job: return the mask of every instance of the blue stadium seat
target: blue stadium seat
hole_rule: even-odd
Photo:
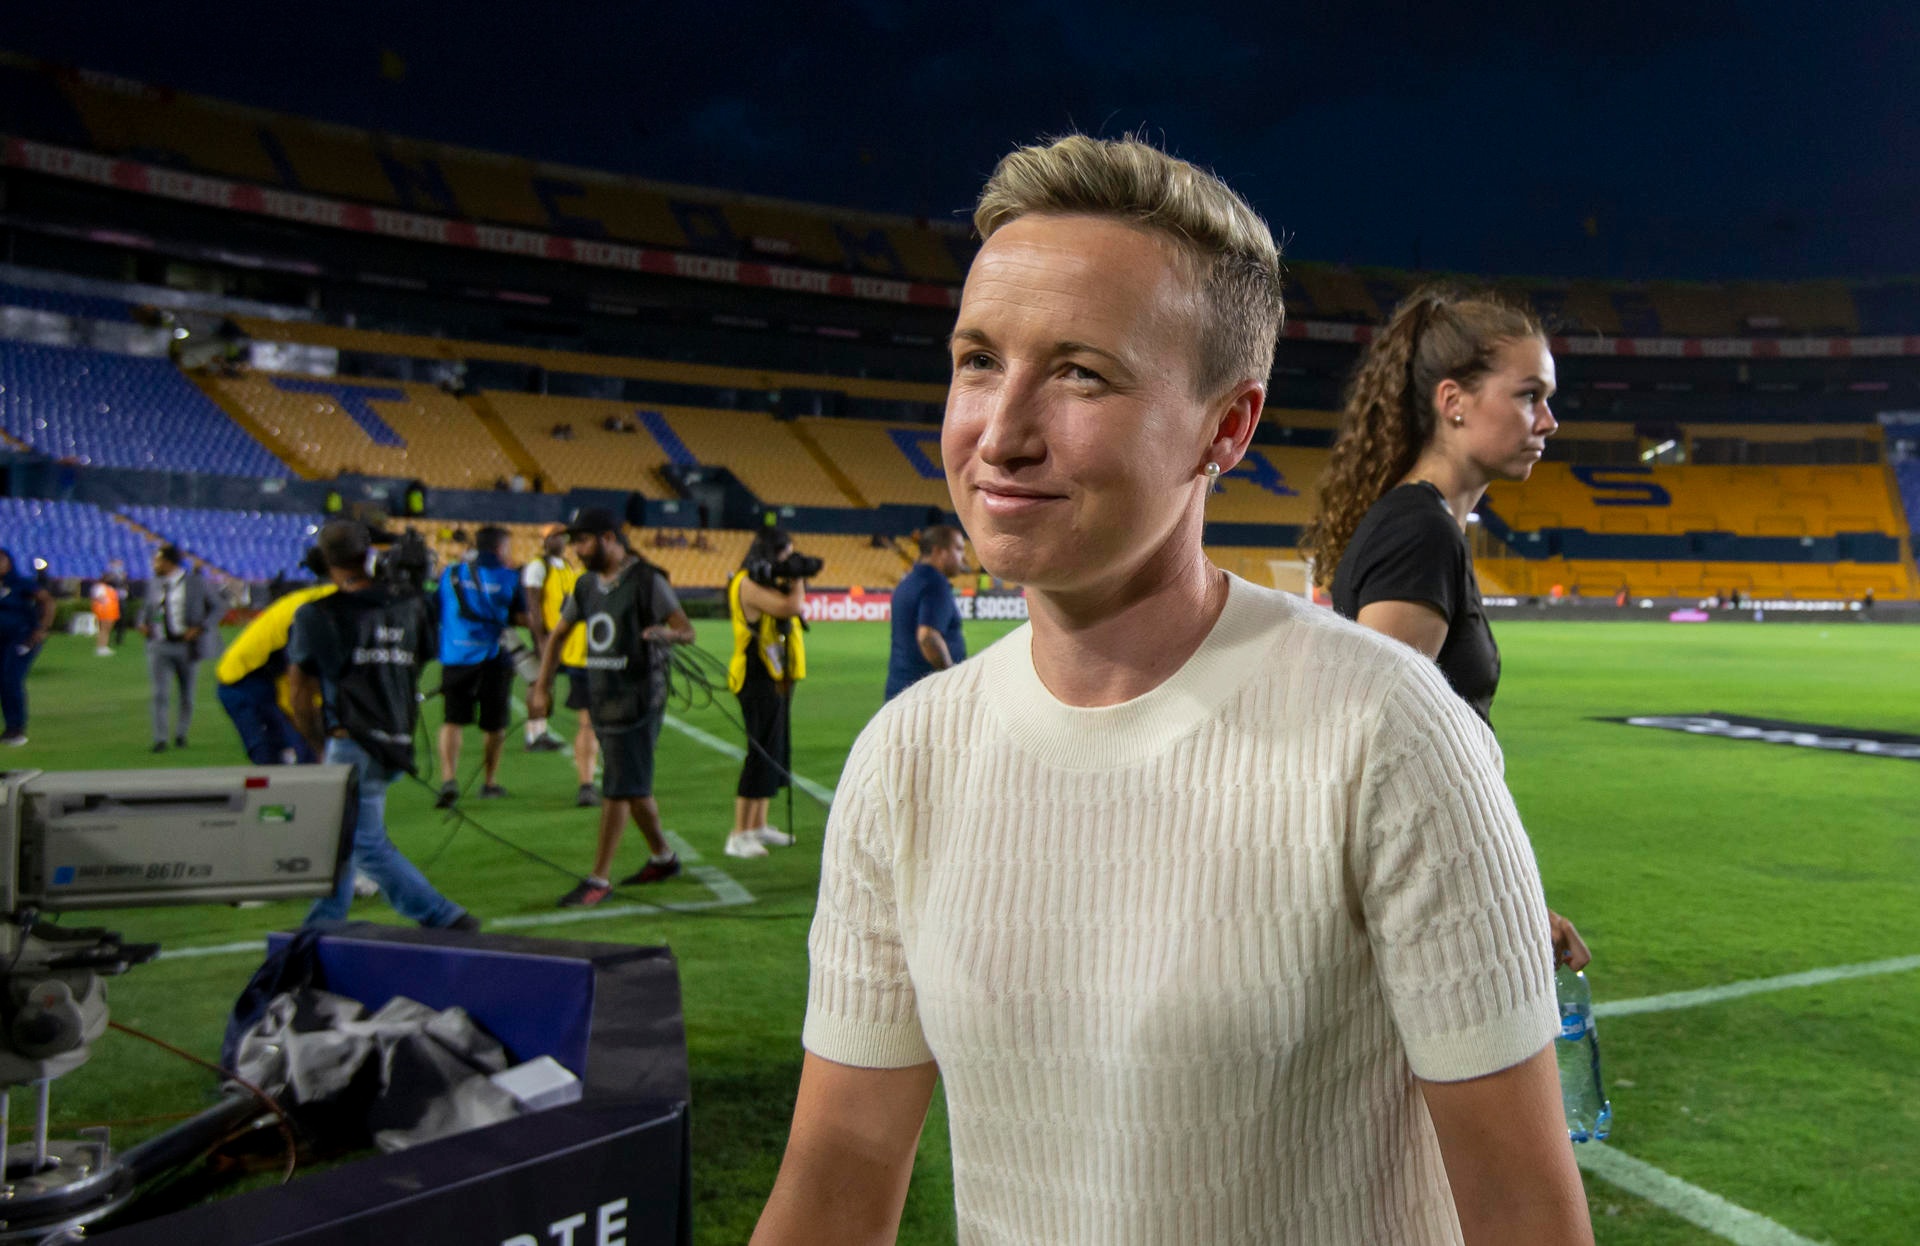
[[[26,287],[12,284],[0,284],[0,306],[9,306],[59,314],[77,318],[116,321],[129,321],[135,306],[127,301],[103,297]]]
[[[31,568],[35,559],[45,560],[47,573],[55,578],[96,577],[104,573],[112,559],[121,560],[130,579],[145,577],[154,546],[133,529],[114,521],[107,513],[88,503],[0,496],[0,547],[8,548],[21,569]]]
[[[83,349],[0,342],[0,429],[50,456],[92,465],[195,472],[256,478],[289,476],[289,469],[249,436],[167,360],[136,358]]]
[[[278,574],[294,580],[310,578],[300,566],[300,559],[322,519],[318,516],[270,512],[219,510],[156,506],[125,506],[120,512],[183,550],[249,582],[268,580]]]

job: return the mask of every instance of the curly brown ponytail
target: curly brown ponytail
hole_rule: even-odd
[[[1340,429],[1319,487],[1319,513],[1303,534],[1299,546],[1312,559],[1314,584],[1329,588],[1342,555],[1366,512],[1411,470],[1434,435],[1436,418],[1431,399],[1440,381],[1450,379],[1471,391],[1493,367],[1500,347],[1515,339],[1546,336],[1541,325],[1530,313],[1485,294],[1467,296],[1442,287],[1425,287],[1406,298],[1372,340],[1351,381],[1343,407]]]

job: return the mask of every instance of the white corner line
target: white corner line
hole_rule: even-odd
[[[1616,1017],[1702,1006],[1751,995],[1817,985],[1849,979],[1905,972],[1920,969],[1920,954],[1877,961],[1836,966],[1773,977],[1746,980],[1717,986],[1616,1001],[1597,1002],[1592,1009],[1595,1017]]]
[[[664,725],[686,736],[705,747],[738,760],[743,760],[747,754],[744,749],[688,723],[671,714],[666,714],[663,719]],[[792,775],[795,786],[823,803],[832,803],[834,791],[814,781],[796,773]]]
[[[1686,1182],[1654,1166],[1596,1141],[1574,1145],[1577,1164],[1596,1177],[1738,1246],[1819,1246],[1814,1240],[1802,1236],[1764,1216],[1738,1206],[1717,1195]]]

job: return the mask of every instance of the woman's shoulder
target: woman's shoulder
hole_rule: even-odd
[[[1370,507],[1355,530],[1353,547],[1398,546],[1417,544],[1436,544],[1451,547],[1459,545],[1462,535],[1453,516],[1432,486],[1415,482],[1390,489]]]

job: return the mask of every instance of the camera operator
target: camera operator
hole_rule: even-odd
[[[806,674],[801,615],[805,605],[805,581],[823,568],[821,560],[796,553],[788,533],[769,526],[757,533],[741,565],[728,582],[727,597],[732,627],[732,653],[728,670],[729,687],[738,699],[748,744],[736,793],[735,822],[724,849],[728,856],[743,858],[765,857],[770,846],[790,846],[793,836],[768,824],[770,799],[787,784],[790,767],[790,712],[793,687]]]
[[[322,526],[317,543],[336,593],[306,602],[295,613],[287,645],[293,714],[303,736],[328,762],[354,765],[358,781],[358,816],[352,850],[353,867],[373,880],[398,913],[427,927],[478,930],[479,920],[444,896],[392,845],[385,828],[386,791],[393,780],[415,768],[413,739],[420,668],[434,656],[436,640],[432,613],[419,588],[431,567],[419,539],[404,540],[388,553],[380,584],[369,575],[370,534],[364,524],[337,519]],[[306,918],[308,923],[346,919],[353,894],[354,870],[344,871],[334,894],[316,902]]]
[[[528,695],[529,716],[544,717],[550,712],[552,682],[573,629],[585,628],[588,708],[604,764],[601,813],[595,859],[590,875],[558,901],[561,907],[592,906],[610,895],[612,866],[629,815],[646,839],[652,856],[640,870],[620,881],[621,886],[658,882],[679,875],[682,865],[664,837],[653,791],[654,754],[665,711],[667,646],[694,642],[695,633],[663,571],[632,552],[612,511],[590,506],[577,511],[567,527],[572,549],[584,569],[545,642],[539,676]]]
[[[447,566],[438,585],[440,613],[440,655],[445,714],[437,740],[441,782],[436,807],[453,805],[460,793],[457,772],[464,727],[477,720],[483,735],[482,799],[506,796],[497,781],[510,712],[514,667],[501,642],[510,625],[524,619],[518,575],[503,561],[509,533],[495,525],[480,528],[473,541],[473,557]]]

